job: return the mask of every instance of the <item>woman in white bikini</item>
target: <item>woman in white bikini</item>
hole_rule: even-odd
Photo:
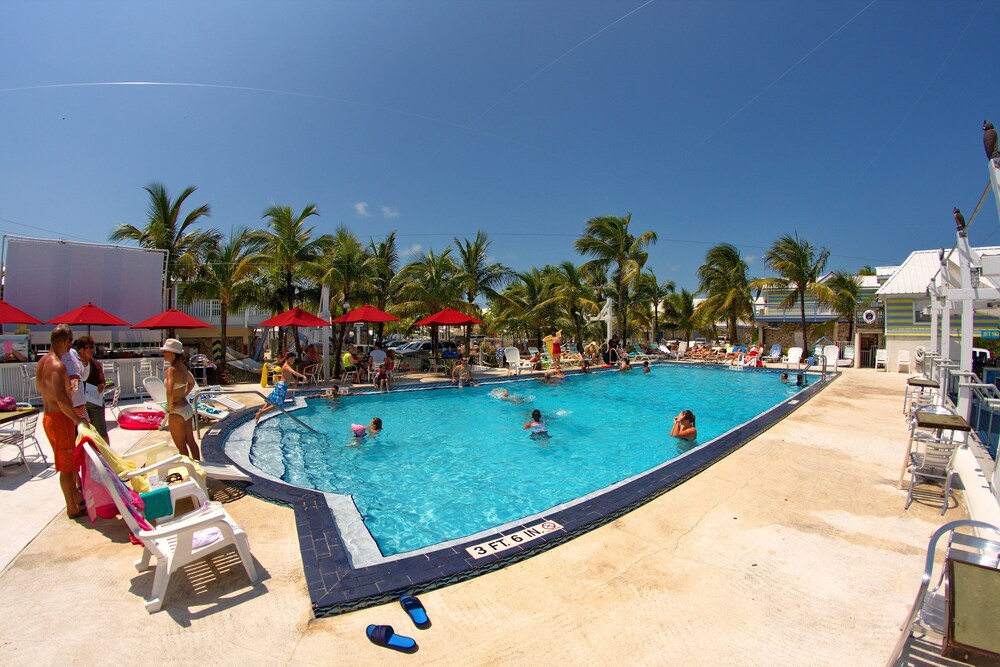
[[[193,430],[194,408],[187,399],[188,394],[196,387],[194,378],[187,367],[182,342],[176,339],[167,339],[161,348],[165,361],[169,364],[166,371],[165,383],[167,392],[167,401],[168,425],[172,440],[180,453],[196,460],[200,460],[200,451],[195,439]]]

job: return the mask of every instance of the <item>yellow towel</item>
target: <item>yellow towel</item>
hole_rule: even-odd
[[[133,472],[140,468],[136,463],[117,454],[89,424],[81,423],[78,428],[78,432],[90,438],[101,455],[115,473],[121,477],[126,473]],[[136,492],[141,494],[150,491],[151,487],[145,475],[139,475],[128,481]],[[195,477],[201,487],[205,488],[206,480],[206,473],[196,461],[191,461],[194,467]],[[188,472],[183,466],[170,470],[167,474],[175,472],[183,475]]]

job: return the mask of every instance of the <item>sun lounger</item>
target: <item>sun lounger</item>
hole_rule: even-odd
[[[653,361],[654,359],[651,355],[647,354],[638,344],[632,343],[632,351],[629,356],[635,361],[639,362],[648,361]]]
[[[161,441],[121,456],[134,461],[139,465],[144,466],[152,465],[159,461],[171,457],[180,456],[173,442]],[[198,460],[197,465],[202,469],[207,477],[218,480],[252,482],[252,478],[247,475],[234,465],[214,463]]]
[[[778,363],[782,360],[782,348],[781,344],[773,344],[768,354],[762,357],[761,361],[765,362]]]
[[[150,569],[152,559],[156,560],[151,592],[145,603],[148,612],[155,612],[161,609],[171,576],[177,570],[230,546],[234,546],[252,584],[258,577],[246,534],[221,505],[207,504],[191,512],[162,522],[157,526],[152,526],[136,508],[134,497],[124,483],[108,469],[89,439],[84,437],[82,444],[91,478],[106,489],[130,531],[143,544],[143,554],[135,564],[139,572]]]

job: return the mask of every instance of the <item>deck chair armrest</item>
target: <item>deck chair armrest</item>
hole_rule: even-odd
[[[234,533],[233,526],[227,521],[228,515],[223,508],[206,511],[196,509],[173,519],[165,520],[153,529],[148,531],[141,531],[140,539],[146,536],[159,539],[191,531],[214,527],[219,528],[224,535],[231,537]]]
[[[171,468],[184,467],[190,477],[194,478],[197,473],[192,462],[185,456],[177,454],[148,466],[124,474],[122,478],[126,481],[136,476],[145,475],[154,472],[160,473]]]
[[[174,456],[180,454],[174,444],[168,441],[161,441],[151,445],[122,455],[124,458],[135,461],[138,464],[145,461],[149,454],[161,451],[167,451],[169,456]],[[138,460],[141,456],[142,460]]]

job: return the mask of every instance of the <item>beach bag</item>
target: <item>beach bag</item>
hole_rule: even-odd
[[[0,397],[0,411],[6,412],[9,411],[15,411],[17,408],[16,398],[9,396]]]

